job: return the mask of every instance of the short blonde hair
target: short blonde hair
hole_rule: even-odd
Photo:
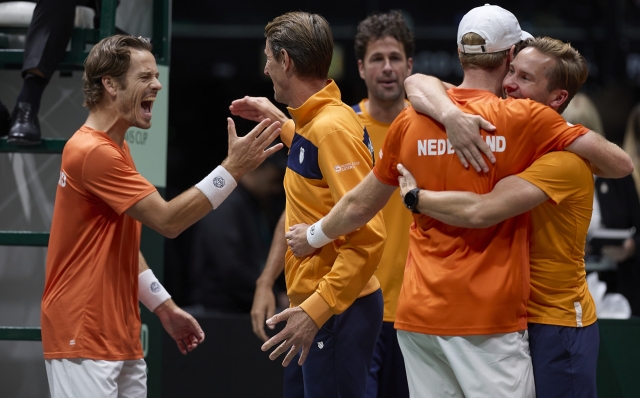
[[[538,37],[533,39],[528,40],[526,47],[533,47],[541,53],[552,57],[556,62],[556,66],[547,71],[546,75],[549,81],[547,89],[550,91],[557,89],[567,90],[568,94],[567,100],[559,107],[558,112],[562,113],[566,108],[588,77],[588,66],[586,61],[580,53],[568,43],[548,37]]]
[[[604,136],[605,136],[602,122],[598,110],[588,96],[582,93],[577,93],[571,102],[566,108],[562,115],[567,122],[574,124],[580,124]]]
[[[481,69],[491,71],[499,67],[507,58],[509,50],[506,50],[494,53],[470,54],[459,52],[459,58],[463,69]],[[470,32],[463,35],[461,42],[465,45],[482,45],[486,44],[485,40],[477,33]]]

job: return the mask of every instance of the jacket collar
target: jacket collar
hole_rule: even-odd
[[[298,108],[287,108],[296,126],[296,130],[301,129],[308,123],[327,105],[339,105],[342,103],[340,90],[333,79],[329,79],[325,87],[313,95],[308,99]]]

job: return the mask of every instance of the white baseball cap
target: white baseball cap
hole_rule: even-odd
[[[533,38],[533,36],[526,32],[521,30],[519,23],[515,16],[510,12],[498,6],[486,4],[483,6],[477,7],[468,12],[462,19],[459,25],[457,37],[457,43],[461,53],[473,54],[492,53],[507,50],[522,40]],[[485,41],[485,45],[462,45],[462,37],[468,33],[475,33],[481,36]]]

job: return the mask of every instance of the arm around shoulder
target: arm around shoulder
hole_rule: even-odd
[[[634,169],[633,161],[627,153],[615,144],[608,141],[604,137],[593,131],[589,132],[577,138],[569,145],[564,149],[578,155],[586,159],[592,164],[594,173],[600,177],[611,178],[622,178],[632,173]]]
[[[418,208],[420,212],[437,219],[448,224],[465,228],[488,228],[508,219],[526,212],[549,199],[547,195],[539,188],[533,184],[517,176],[508,176],[497,183],[492,192],[482,195],[469,192],[444,192],[420,191]]]
[[[406,79],[404,83],[406,93],[409,100],[416,111],[427,115],[442,123],[444,119],[443,115],[450,113],[456,114],[461,112],[453,103],[447,95],[445,86],[442,81],[435,77],[421,74],[413,74]]]
[[[470,163],[476,171],[489,172],[488,167],[483,157],[483,153],[491,163],[495,163],[495,157],[480,134],[478,130],[494,131],[495,127],[490,123],[479,116],[465,113],[452,102],[447,93],[445,84],[435,77],[418,74],[414,74],[405,80],[405,88],[409,100],[416,111],[427,115],[444,125],[450,142],[465,169]]]
[[[539,188],[533,184],[516,176],[510,176],[499,181],[491,192],[486,194],[458,191],[436,191],[420,190],[417,207],[419,212],[450,225],[465,228],[486,228],[527,211],[548,199],[547,195]],[[403,165],[399,164],[398,169],[401,174],[399,178],[400,192],[402,197],[417,186],[415,178]]]

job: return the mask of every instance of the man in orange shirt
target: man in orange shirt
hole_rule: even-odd
[[[62,155],[62,162],[54,209],[47,259],[46,277],[41,316],[42,338],[46,368],[52,397],[146,396],[146,369],[140,339],[141,326],[138,299],[157,315],[184,355],[204,340],[204,334],[194,318],[178,308],[147,266],[139,250],[141,222],[168,237],[174,237],[220,204],[233,189],[241,176],[256,167],[270,154],[281,148],[281,144],[264,150],[279,133],[279,122],[265,128],[270,123],[266,119],[244,138],[237,138],[232,120],[228,119],[229,141],[229,157],[200,183],[169,202],[165,201],[153,186],[137,172],[125,138],[126,129],[133,126],[145,129],[151,127],[152,105],[161,86],[155,61],[149,40],[116,34],[104,39],[93,47],[85,63],[84,81],[85,105],[90,110],[86,123],[68,140]]]
[[[591,166],[575,154],[559,151],[546,154],[521,173],[501,180],[490,193],[482,195],[466,192],[441,192],[419,191],[417,211],[452,225],[473,228],[484,228],[531,210],[532,235],[530,241],[530,267],[531,291],[528,304],[528,328],[537,396],[552,398],[570,397],[581,398],[596,397],[596,369],[599,344],[599,336],[594,303],[587,286],[584,259],[584,249],[592,208],[594,188]],[[505,92],[512,98],[528,98],[547,105],[561,114],[588,76],[587,64],[583,57],[568,44],[547,37],[527,40],[515,57],[503,82]],[[422,100],[433,95],[423,95],[424,91],[431,92],[428,82],[417,76],[406,82],[412,98],[416,98],[414,105],[418,111],[434,116],[451,113],[452,117],[465,117],[451,102],[438,81],[435,87],[439,97],[433,103]],[[411,173],[404,168],[400,182],[403,196],[417,187]]]
[[[371,15],[359,23],[355,40],[355,49],[359,72],[367,87],[368,96],[353,107],[367,130],[374,148],[375,161],[379,161],[379,151],[391,123],[403,108],[408,107],[403,88],[403,82],[411,72],[414,43],[413,36],[399,11]],[[384,301],[384,311],[382,329],[377,341],[367,383],[366,398],[371,398],[392,396],[398,398],[409,397],[404,363],[393,325],[400,291],[409,243],[408,233],[412,218],[406,211],[399,195],[394,195],[382,210],[387,234],[385,249],[375,274],[380,283]],[[274,315],[275,303],[273,288],[275,280],[284,268],[284,253],[287,247],[282,225],[277,226],[269,259],[256,285],[252,314],[253,331],[264,341],[269,340],[264,331],[264,320]],[[294,123],[282,114],[265,98],[246,97],[232,102],[230,109],[232,113],[258,122],[268,115],[273,120],[280,120],[283,124],[281,138],[285,145],[290,145],[294,134]]]
[[[395,323],[403,352],[412,396],[427,397],[458,396],[535,397],[526,329],[526,306],[529,295],[528,262],[528,215],[522,215],[483,230],[454,227],[422,214],[415,214],[411,230],[409,252]],[[398,182],[398,162],[418,172],[416,185],[432,190],[468,190],[478,193],[489,193],[499,180],[509,175],[522,172],[535,160],[547,152],[566,148],[584,156],[601,168],[613,167],[620,174],[628,173],[631,167],[624,153],[615,153],[617,163],[609,164],[610,158],[601,153],[616,148],[602,147],[597,135],[580,126],[571,127],[553,110],[529,100],[499,100],[502,80],[508,69],[510,48],[529,36],[522,32],[514,15],[499,7],[487,5],[470,10],[460,22],[457,41],[465,77],[461,86],[447,91],[455,104],[466,112],[478,114],[493,123],[498,133],[492,135],[482,132],[483,140],[488,141],[497,161],[496,166],[483,175],[477,175],[460,164],[441,124],[409,108],[405,109],[393,123],[383,146],[381,159],[367,178],[336,205],[328,216],[311,226],[299,225],[286,234],[295,255],[302,255],[356,228],[384,205]],[[405,200],[405,204],[414,211],[416,204]]]

